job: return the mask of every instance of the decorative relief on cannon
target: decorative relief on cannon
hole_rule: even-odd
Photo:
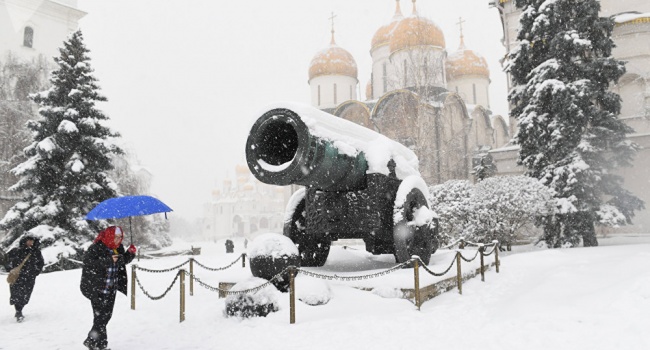
[[[430,207],[427,188],[418,171],[418,158],[410,149],[374,131],[306,105],[291,103],[272,105],[253,123],[246,145],[247,163],[253,175],[262,182],[274,185],[300,185],[305,186],[294,193],[287,206],[285,217],[284,235],[290,238],[299,249],[302,266],[322,266],[326,261],[332,241],[347,238],[359,238],[364,240],[367,251],[376,254],[393,254],[398,262],[406,261],[413,255],[418,255],[426,264],[437,247],[437,217]]]

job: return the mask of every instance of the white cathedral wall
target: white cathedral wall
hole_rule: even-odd
[[[388,91],[390,91],[388,81],[388,72],[390,64],[389,59],[389,45],[385,44],[376,48],[371,52],[372,64],[372,83],[373,99],[377,99]],[[386,76],[384,76],[384,64],[386,64]],[[385,78],[388,82],[384,85]]]
[[[489,99],[489,85],[490,81],[489,78],[478,76],[464,76],[457,79],[449,80],[447,83],[447,90],[458,93],[467,104],[480,105],[488,109],[490,108]]]
[[[76,0],[62,1],[66,6],[49,1],[29,1],[5,0],[3,9],[0,9],[0,54],[4,57],[9,50],[24,59],[32,59],[42,54],[49,59],[58,54],[58,49],[66,39],[69,33],[78,28],[78,20],[84,16],[85,12],[68,6],[76,6]],[[26,26],[31,26],[34,32],[32,48],[23,46],[24,31]]]
[[[411,87],[427,86],[446,87],[444,59],[446,55],[444,49],[438,47],[428,46],[422,46],[416,48],[397,51],[390,55],[391,69],[390,81],[394,82],[393,90]]]
[[[609,16],[623,12],[636,11],[643,13],[650,12],[650,1],[646,0],[601,0],[601,16]]]
[[[324,75],[322,76],[314,77],[309,82],[311,90],[311,97],[312,105],[320,109],[330,108],[334,108],[344,101],[357,99],[357,88],[358,80],[349,76],[337,75]]]

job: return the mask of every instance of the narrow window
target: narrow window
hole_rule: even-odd
[[[407,75],[407,71],[408,67],[407,64],[407,60],[405,59],[403,63],[404,75],[404,87],[406,87],[408,82],[407,79],[408,79]]]
[[[459,89],[458,86],[455,86],[455,92],[458,93],[459,93]]]
[[[486,87],[486,92],[487,104],[488,110],[490,107],[489,91],[489,87]]]
[[[349,98],[351,101],[353,94],[353,88],[351,84],[349,87]]]
[[[387,89],[387,66],[385,62],[383,65],[383,93],[386,93]]]
[[[333,88],[334,99],[333,102],[335,106],[337,103],[337,85],[335,84],[334,83]]]
[[[477,103],[476,96],[476,85],[474,84],[472,84],[473,90],[473,104],[476,104]]]
[[[322,86],[318,85],[318,90],[317,88],[318,92],[317,91],[318,106],[322,105],[321,104],[321,87]]]
[[[29,27],[25,27],[24,32],[23,46],[31,48],[33,47],[33,39],[34,33],[33,28]]]

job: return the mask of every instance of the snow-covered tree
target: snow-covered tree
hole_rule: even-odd
[[[49,253],[58,257],[77,254],[83,244],[93,239],[103,222],[87,221],[83,218],[97,203],[116,196],[117,185],[107,174],[112,168],[111,155],[122,154],[122,150],[111,142],[111,138],[120,136],[102,124],[109,118],[95,107],[96,101],[107,101],[99,92],[81,32],[71,34],[60,50],[60,56],[54,59],[60,68],[52,72],[50,89],[30,96],[39,106],[40,119],[28,121],[28,127],[32,133],[32,142],[25,150],[26,160],[12,170],[19,180],[11,189],[21,194],[22,200],[12,207],[0,222],[0,229],[9,230],[1,244],[9,247],[26,231],[38,228],[37,232],[50,232],[41,238],[44,248],[57,249]]]
[[[637,147],[625,137],[634,130],[617,118],[621,105],[620,96],[607,89],[625,73],[624,63],[611,57],[613,43],[610,37],[613,26],[612,19],[599,17],[600,5],[598,0],[516,0],[516,6],[522,9],[518,36],[519,46],[511,52],[508,69],[511,74],[514,86],[509,95],[512,116],[519,122],[519,129],[514,139],[520,147],[519,162],[527,168],[527,175],[538,179],[555,191],[559,205],[556,215],[544,217],[543,224],[547,246],[555,247],[579,244],[581,238],[585,247],[598,245],[593,224],[616,225],[629,223],[635,211],[643,208],[643,202],[622,187],[622,177],[612,174],[612,169],[630,165]]]

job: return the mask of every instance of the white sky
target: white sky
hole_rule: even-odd
[[[307,70],[312,57],[330,43],[330,13],[335,12],[336,43],[350,52],[358,64],[362,98],[370,75],[370,42],[376,30],[393,18],[395,0],[334,0],[320,1],[286,0],[267,1],[153,0],[79,0],[79,7],[89,13],[80,23],[99,83],[109,102],[100,106],[111,119],[111,126],[123,136],[124,147],[135,153],[143,166],[154,174],[152,192],[175,210],[173,214],[192,219],[202,215],[202,204],[210,200],[211,190],[219,186],[226,176],[232,176],[235,163],[245,164],[244,144],[255,113],[264,105],[278,101],[310,102]],[[443,29],[449,54],[457,49],[459,42],[458,18],[463,17],[466,46],[487,58],[491,73],[491,103],[496,112],[504,115],[507,109],[505,76],[497,60],[506,52],[500,41],[502,34],[498,11],[488,6],[488,0],[418,0],[417,6],[419,14],[430,18]],[[403,15],[411,14],[411,0],[401,0]]]
[[[225,302],[215,293],[194,282],[194,294],[190,297],[188,277],[185,281],[186,321],[179,323],[179,285],[178,280],[163,299],[152,301],[136,286],[136,310],[130,310],[130,298],[118,293],[112,319],[107,327],[109,346],[114,349],[198,350],[219,349],[283,350],[306,349],[430,349],[533,350],[560,349],[584,350],[649,349],[650,299],[650,276],[647,272],[650,237],[642,235],[635,237],[619,236],[599,239],[600,247],[545,250],[499,256],[502,262],[499,275],[492,268],[486,272],[484,283],[478,276],[464,283],[462,296],[455,288],[423,304],[419,312],[410,300],[393,297],[397,288],[414,288],[413,269],[400,269],[386,276],[353,282],[327,281],[299,274],[296,280],[296,295],[330,296],[330,300],[326,305],[310,306],[296,299],[296,324],[289,324],[289,295],[285,293],[277,296],[279,311],[262,318],[240,320],[224,317]],[[15,350],[56,349],[79,349],[92,324],[91,304],[79,291],[81,269],[39,275],[29,304],[24,309],[25,320],[22,324],[15,323],[13,307],[9,305],[9,287],[0,289],[0,348]],[[325,275],[362,276],[384,271],[395,265],[391,255],[372,256],[357,245],[358,250],[333,246],[325,267],[308,269]],[[201,246],[201,254],[195,260],[208,267],[222,267],[235,260],[241,251],[241,241],[235,241],[235,254],[225,254],[223,241],[191,244]],[[227,270],[212,272],[194,265],[194,275],[214,287],[220,282],[238,282],[251,278],[249,263],[245,269],[237,263]],[[151,296],[160,296],[171,283],[177,270],[164,273],[137,272],[138,279]],[[132,262],[148,269],[168,269],[188,260],[188,255]],[[445,270],[454,256],[454,251],[441,250],[434,254],[429,268],[438,273]],[[421,288],[433,283],[433,277],[420,268]],[[461,262],[463,274],[477,267],[478,258],[471,263]],[[174,248],[189,249],[190,244],[176,241]],[[437,277],[436,281],[456,275],[455,265],[445,277]],[[373,292],[358,290],[351,286],[378,288]],[[462,255],[470,259],[476,253],[467,248]],[[492,263],[495,256],[487,256],[485,262]]]

